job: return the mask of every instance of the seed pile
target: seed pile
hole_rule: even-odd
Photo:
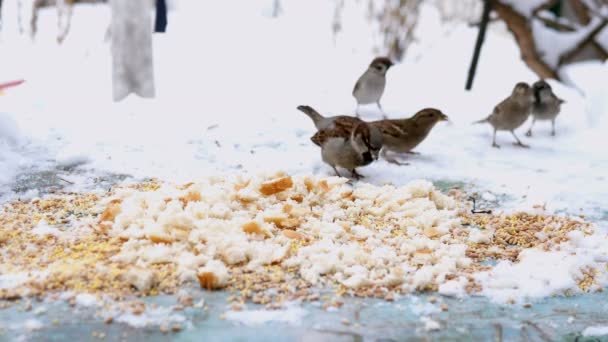
[[[477,260],[494,259],[501,260],[505,259],[516,261],[521,251],[527,248],[540,248],[547,251],[557,248],[559,244],[568,240],[568,232],[579,231],[586,235],[590,235],[594,233],[593,225],[578,218],[563,216],[557,216],[519,212],[508,215],[504,214],[494,215],[474,215],[467,212],[461,212],[462,224],[466,226],[473,226],[475,230],[470,235],[467,256]]]
[[[579,219],[538,214],[517,213],[509,215],[472,215],[464,211],[465,204],[441,193],[427,181],[416,181],[402,187],[349,184],[345,179],[296,176],[277,174],[247,179],[218,177],[179,186],[154,182],[118,188],[106,194],[69,194],[7,204],[0,210],[0,299],[10,299],[65,291],[110,295],[117,299],[163,293],[176,293],[180,287],[195,285],[210,290],[223,289],[231,292],[235,308],[248,301],[275,307],[288,300],[324,300],[326,306],[341,306],[340,299],[322,297],[319,289],[332,289],[337,296],[346,295],[394,299],[395,295],[419,291],[455,292],[454,286],[467,293],[481,292],[484,286],[475,280],[474,274],[493,268],[485,262],[490,259],[517,261],[521,251],[537,248],[546,251],[558,250],[569,241],[572,231],[587,235],[595,233],[593,226]],[[580,270],[579,290],[590,290],[606,270],[605,263]]]

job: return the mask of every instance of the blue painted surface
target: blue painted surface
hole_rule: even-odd
[[[44,314],[36,316],[33,312],[18,311],[18,305],[0,311],[0,320],[2,328],[1,341],[10,341],[24,338],[34,341],[100,341],[91,335],[93,331],[105,333],[107,341],[248,341],[416,341],[424,340],[443,341],[549,341],[608,341],[608,336],[583,338],[579,333],[589,326],[608,326],[608,291],[571,297],[554,297],[535,302],[531,308],[525,308],[521,305],[499,305],[491,303],[486,298],[474,297],[461,300],[446,298],[441,300],[449,306],[448,312],[439,311],[438,304],[427,303],[427,295],[406,296],[392,302],[373,299],[344,298],[345,305],[337,311],[327,311],[314,304],[304,304],[307,314],[299,324],[269,322],[251,327],[232,321],[220,319],[220,315],[227,310],[226,293],[197,291],[195,297],[203,297],[209,308],[208,312],[193,307],[180,312],[188,317],[192,324],[181,332],[164,334],[159,331],[158,325],[136,329],[121,323],[104,324],[102,319],[94,316],[96,309],[70,307],[63,302],[43,303],[49,310]],[[26,334],[11,328],[34,316],[46,325],[43,329]],[[441,324],[440,331],[426,332],[420,315],[428,315]],[[162,306],[175,305],[176,301],[173,296],[161,296],[146,299]],[[346,326],[341,322],[346,318],[353,324]],[[247,309],[262,308],[250,304]],[[55,318],[59,321],[56,326],[52,322]]]

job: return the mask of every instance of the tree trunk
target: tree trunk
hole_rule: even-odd
[[[541,78],[545,79],[550,78],[560,80],[557,72],[547,65],[541,58],[536,48],[531,29],[526,18],[514,10],[509,6],[501,3],[500,1],[494,0],[494,7],[498,15],[505,23],[514,36],[521,52],[521,57],[528,67]]]
[[[154,97],[155,93],[154,84],[152,39],[151,20],[147,0],[110,0],[112,17],[111,28],[113,71],[113,100],[118,102],[133,92],[142,97]]]

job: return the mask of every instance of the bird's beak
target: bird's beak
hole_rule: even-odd
[[[440,119],[440,121],[446,121],[450,122],[450,120],[448,116],[442,113]]]

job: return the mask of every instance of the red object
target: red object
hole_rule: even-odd
[[[17,81],[13,81],[5,83],[0,83],[0,90],[4,90],[4,89],[12,87],[17,86],[25,82],[25,80],[15,80]]]

